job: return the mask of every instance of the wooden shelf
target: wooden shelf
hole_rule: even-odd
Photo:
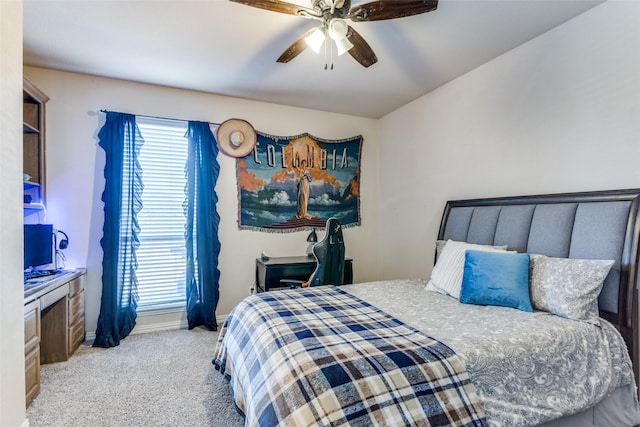
[[[32,204],[25,204],[25,213],[36,210],[41,210],[45,207],[30,206],[35,204],[46,205],[46,189],[45,182],[46,178],[45,161],[45,104],[50,98],[25,77],[23,83],[23,173],[30,176],[30,181],[24,185],[24,194],[31,196]]]
[[[23,133],[32,134],[39,134],[40,132],[39,130],[33,127],[27,123],[25,122],[23,122]]]

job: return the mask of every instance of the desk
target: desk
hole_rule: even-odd
[[[24,311],[26,403],[27,407],[39,392],[40,388],[40,365],[65,361],[71,356],[84,340],[85,336],[84,295],[86,271],[82,269],[65,271],[61,273],[30,281],[25,285],[24,298]]]
[[[308,280],[315,269],[317,264],[315,258],[311,258],[306,256],[296,256],[294,257],[272,257],[268,260],[256,259],[256,282],[257,292],[263,292],[278,289],[285,289],[288,287],[280,285],[280,279],[287,279]],[[351,258],[345,258],[345,267],[344,274],[345,284],[349,284],[353,283],[353,271]]]

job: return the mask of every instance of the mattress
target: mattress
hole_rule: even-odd
[[[419,280],[396,280],[342,286],[341,288],[432,337],[446,344],[460,356],[476,389],[490,425],[495,427],[537,425],[574,414],[582,413],[620,390],[628,390],[623,400],[625,406],[616,419],[619,425],[632,425],[640,423],[640,412],[635,394],[636,389],[630,358],[623,339],[611,324],[603,320],[600,326],[563,318],[544,312],[527,313],[510,308],[464,304],[449,296],[425,290],[426,282]],[[607,419],[605,413],[600,419]]]

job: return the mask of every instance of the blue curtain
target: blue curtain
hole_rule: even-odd
[[[99,145],[106,151],[106,162],[104,171],[105,187],[102,197],[104,204],[104,224],[101,245],[103,249],[103,266],[101,306],[93,347],[111,347],[119,345],[120,341],[130,333],[136,323],[137,291],[136,267],[136,250],[139,245],[138,235],[139,229],[136,217],[142,206],[141,197],[143,187],[141,170],[138,160],[140,150],[144,142],[137,127],[134,115],[112,112],[106,112],[106,122],[98,133]]]
[[[186,219],[185,234],[187,261],[186,293],[188,329],[198,326],[203,326],[211,330],[218,330],[215,313],[219,297],[219,278],[218,259],[221,246],[218,237],[219,216],[215,208],[218,200],[215,188],[220,169],[217,159],[218,147],[207,122],[189,121],[187,134],[189,147],[187,164],[185,170],[187,183],[185,188],[186,200],[184,208]]]

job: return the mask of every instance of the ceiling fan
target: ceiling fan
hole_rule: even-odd
[[[327,35],[335,42],[338,56],[347,52],[364,67],[368,67],[376,63],[378,59],[369,45],[360,34],[347,24],[346,20],[357,22],[394,19],[433,11],[437,8],[438,0],[377,0],[351,7],[351,0],[309,0],[313,4],[310,8],[279,0],[229,0],[234,2],[262,9],[314,19],[321,21],[323,25],[311,29],[304,33],[287,48],[276,61],[284,64],[298,56],[306,47],[310,47],[318,53]],[[325,43],[325,56],[327,47]]]

